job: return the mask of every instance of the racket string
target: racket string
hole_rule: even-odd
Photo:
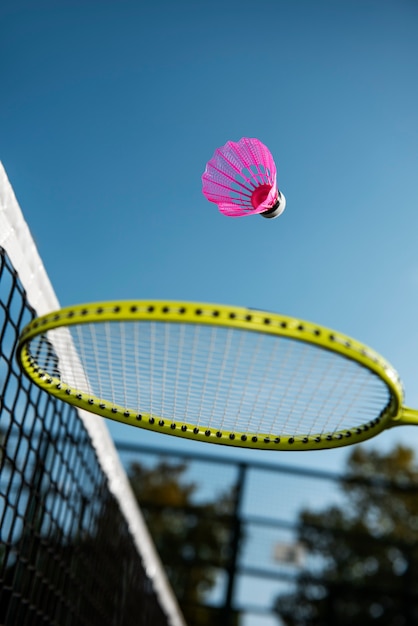
[[[267,433],[273,436],[324,433],[358,426],[377,416],[389,400],[390,394],[384,382],[376,375],[355,361],[317,346],[288,338],[251,332],[233,328],[159,322],[107,322],[100,324],[86,324],[49,331],[50,342],[67,349],[67,361],[54,369],[71,385],[128,410],[179,423],[195,424],[197,428],[209,428],[249,434]],[[46,363],[49,357],[45,344],[32,342],[31,351],[37,350]]]

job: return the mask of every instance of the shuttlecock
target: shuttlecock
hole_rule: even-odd
[[[272,156],[267,147],[256,138],[244,138],[237,142],[228,141],[223,147],[216,150],[211,160],[207,163],[205,171],[202,177],[203,193],[208,200],[217,204],[220,212],[231,217],[237,217],[254,214],[259,214],[267,218],[274,218],[279,216],[285,208],[286,202],[284,195],[278,190],[276,181],[277,175],[276,167]]]

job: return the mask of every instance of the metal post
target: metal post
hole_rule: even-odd
[[[233,626],[233,600],[240,545],[242,523],[240,513],[245,480],[247,471],[247,464],[241,463],[238,470],[238,474],[235,492],[234,505],[231,517],[231,526],[230,530],[231,546],[230,556],[227,570],[226,570],[228,578],[224,604],[221,614],[220,626]]]

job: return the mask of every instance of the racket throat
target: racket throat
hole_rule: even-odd
[[[404,425],[413,425],[418,426],[418,411],[409,407],[403,406],[400,411],[399,417],[393,420],[393,426]]]

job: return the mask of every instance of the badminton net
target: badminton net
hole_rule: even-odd
[[[101,418],[83,413],[49,396],[29,382],[19,371],[14,354],[20,330],[34,317],[58,307],[58,302],[3,167],[0,162],[0,624],[8,625],[105,626],[184,626],[183,619],[107,429]],[[59,362],[60,356],[52,345],[50,358]]]

